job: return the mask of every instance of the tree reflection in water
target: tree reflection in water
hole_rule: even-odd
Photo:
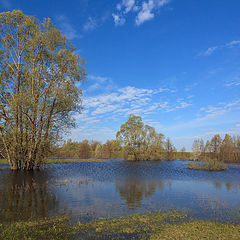
[[[5,221],[35,218],[41,218],[48,217],[51,210],[53,210],[58,206],[58,202],[54,194],[53,187],[49,182],[49,175],[45,172],[37,171],[39,172],[27,172],[15,171],[13,172],[8,172],[3,176],[1,176],[0,183],[0,189],[1,193],[0,198],[0,218]]]
[[[142,180],[134,178],[129,177],[124,180],[118,181],[115,182],[116,189],[118,190],[121,198],[125,200],[127,204],[130,209],[134,209],[141,206],[141,201],[145,198],[147,198],[154,194],[157,189],[163,189],[164,183],[163,185],[163,181],[157,181],[151,180],[153,181],[146,180]]]

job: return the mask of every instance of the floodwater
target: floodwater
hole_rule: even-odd
[[[240,165],[234,164],[228,166],[228,171],[214,172],[188,170],[187,165],[188,161],[168,161],[164,160],[158,161],[143,161],[137,162],[118,160],[110,160],[105,162],[87,163],[63,163],[49,164],[43,170],[30,173],[16,172],[12,172],[9,170],[0,170],[0,221],[7,221],[67,215],[74,221],[80,220],[87,221],[101,217],[117,217],[142,212],[147,212],[157,210],[177,209],[186,211],[188,215],[196,218],[209,219],[217,219],[221,221],[225,221],[234,220],[238,222],[235,218],[240,209]]]

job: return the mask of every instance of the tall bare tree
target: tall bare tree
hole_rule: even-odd
[[[165,144],[165,150],[167,155],[167,159],[169,160],[173,160],[174,158],[174,154],[175,156],[176,149],[172,143],[170,139],[171,138],[167,138]]]

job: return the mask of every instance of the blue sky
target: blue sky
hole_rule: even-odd
[[[49,16],[57,27],[63,31],[76,47],[78,52],[87,62],[88,81],[82,86],[84,111],[77,117],[78,127],[72,131],[70,136],[73,140],[94,139],[104,142],[108,139],[114,138],[122,123],[126,121],[130,113],[142,116],[145,123],[149,124],[170,138],[179,150],[183,145],[190,151],[193,140],[197,138],[209,139],[214,133],[240,135],[240,26],[240,0],[234,0],[104,0],[71,0],[67,1],[37,0],[0,0],[1,11],[20,9],[26,14],[36,16],[39,20]]]

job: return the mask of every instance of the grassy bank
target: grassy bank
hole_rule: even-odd
[[[80,162],[104,162],[104,160],[96,159],[48,159],[46,160],[45,160],[44,164],[55,163],[65,163]],[[0,159],[0,164],[8,164],[8,161],[4,159]]]
[[[5,159],[0,159],[0,164],[8,164],[8,161]]]
[[[47,159],[45,162],[45,164],[54,163],[66,163],[81,162],[104,162],[104,160],[96,159]]]
[[[45,220],[0,224],[0,239],[12,239],[16,240],[21,239],[71,239],[184,239],[188,240],[193,239],[239,239],[240,233],[240,224],[225,224],[216,222],[196,220],[189,220],[186,215],[176,211],[171,211],[167,213],[158,212],[146,214],[137,214],[115,219],[100,219],[87,223],[82,223],[72,224],[65,218],[58,218],[50,220]]]

